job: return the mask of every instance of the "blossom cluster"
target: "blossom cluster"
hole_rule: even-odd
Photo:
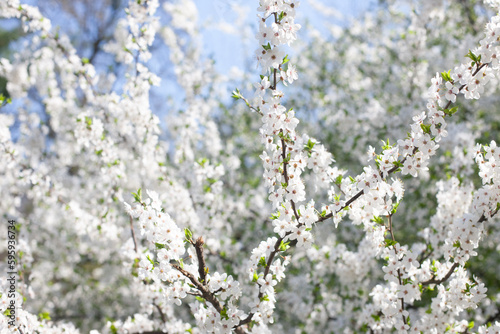
[[[208,268],[204,266],[205,262],[202,252],[203,242],[202,237],[193,242],[191,232],[187,229],[183,232],[163,209],[157,193],[148,191],[149,198],[143,202],[139,198],[139,203],[132,208],[129,204],[125,203],[125,208],[132,218],[138,218],[140,226],[141,235],[146,237],[148,246],[141,255],[137,272],[139,279],[150,281],[156,291],[161,292],[162,301],[181,305],[184,298],[189,294],[204,298],[207,303],[203,304],[196,302],[193,307],[193,313],[199,327],[207,332],[230,333],[232,329],[238,325],[244,314],[237,306],[237,302],[242,293],[238,281],[234,280],[232,276],[225,273],[221,274],[217,272],[210,274]],[[193,247],[186,250],[185,242],[190,243]]]
[[[74,325],[56,321],[37,310],[50,310],[55,319],[75,317],[85,329],[96,328],[88,319],[100,318],[103,333],[268,333],[278,331],[324,332],[333,328],[338,332],[409,333],[492,333],[500,331],[498,294],[474,267],[482,246],[497,250],[498,226],[495,222],[500,200],[500,152],[495,142],[470,149],[481,132],[473,126],[462,126],[467,150],[455,144],[461,129],[454,121],[461,99],[486,101],[498,82],[500,15],[485,24],[485,38],[467,54],[467,61],[449,71],[435,74],[427,88],[428,61],[411,61],[411,50],[426,51],[426,38],[433,44],[432,24],[456,24],[456,4],[436,10],[439,5],[425,0],[407,14],[412,25],[400,40],[380,29],[380,41],[362,35],[378,28],[369,14],[363,27],[355,24],[337,42],[351,44],[345,51],[336,51],[322,33],[311,33],[312,42],[291,61],[286,51],[297,39],[301,26],[295,22],[299,2],[291,0],[260,0],[258,7],[258,48],[254,55],[262,70],[259,82],[244,87],[256,93],[249,101],[237,89],[232,95],[256,113],[245,114],[244,106],[227,104],[217,85],[227,83],[210,60],[205,60],[200,46],[196,5],[190,0],[168,2],[162,7],[170,22],[161,27],[158,0],[130,0],[109,41],[101,49],[113,55],[118,69],[102,73],[88,59],[80,57],[67,36],[55,32],[37,8],[9,0],[0,3],[0,15],[21,20],[30,47],[11,60],[0,59],[0,75],[7,80],[7,90],[16,103],[38,99],[44,110],[39,115],[22,106],[15,116],[0,114],[0,184],[6,195],[0,206],[7,216],[20,216],[19,290],[15,302],[32,311],[19,310],[16,329],[7,324],[5,287],[0,284],[0,333],[80,333]],[[170,112],[164,143],[159,118],[152,110],[151,86],[160,85],[160,78],[148,68],[157,32],[162,38],[183,96],[166,104]],[[381,154],[370,146],[367,160],[362,151],[375,132],[406,124],[406,119],[412,119],[407,137],[399,132],[384,142]],[[332,61],[324,65],[305,58],[309,51],[346,57],[340,78],[327,78]],[[369,70],[359,63],[361,54],[380,61],[374,74],[384,72],[389,81],[376,90]],[[427,96],[427,109],[409,117],[416,103],[403,107],[421,94]],[[450,155],[458,160],[445,167],[458,175],[435,182]],[[410,65],[400,74],[395,66],[386,66],[395,53]],[[471,180],[473,155],[478,166],[482,187],[476,190]],[[316,108],[330,114],[327,122],[339,122],[330,132],[331,123],[316,124]],[[473,35],[464,40],[476,40],[474,8],[468,8]],[[383,99],[396,94],[396,110],[389,110]],[[454,145],[434,167],[431,158]],[[133,193],[135,204],[129,204],[130,191],[148,188],[146,200],[140,190]],[[349,86],[354,95],[343,94],[331,87]],[[303,90],[304,83],[318,82],[324,87]],[[447,50],[468,44],[453,38]],[[320,129],[317,140],[304,133],[308,129]],[[436,50],[429,50],[430,58],[439,63]],[[124,70],[124,79],[114,76]],[[359,159],[354,169],[348,163]],[[421,9],[430,15],[416,15]],[[341,36],[334,27],[331,34]],[[420,232],[409,235],[414,227]]]

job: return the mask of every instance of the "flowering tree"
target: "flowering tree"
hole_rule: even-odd
[[[2,234],[1,250],[16,262],[4,261],[2,279],[0,286],[0,333],[231,333],[295,332],[300,333],[496,333],[500,331],[498,222],[494,219],[500,207],[500,152],[494,141],[499,124],[497,94],[499,66],[500,1],[488,0],[484,5],[466,1],[381,1],[381,10],[346,27],[332,26],[330,36],[296,20],[299,2],[263,0],[255,4],[258,14],[255,57],[261,70],[260,77],[251,71],[229,79],[217,73],[212,62],[201,56],[196,6],[190,1],[166,2],[160,10],[158,0],[131,0],[103,50],[112,55],[115,71],[94,66],[93,59],[80,57],[67,36],[55,30],[37,8],[13,0],[0,2],[1,16],[21,20],[26,35],[22,50],[11,59],[0,59],[0,75],[6,79],[9,98],[1,97],[0,132],[1,212],[14,231],[16,246],[10,248],[9,234]],[[166,131],[150,102],[150,89],[161,81],[148,65],[157,33],[165,44],[183,96],[167,104]],[[240,87],[231,93],[219,89],[230,84]],[[337,13],[311,1],[322,13]],[[311,33],[298,40],[299,30]]]

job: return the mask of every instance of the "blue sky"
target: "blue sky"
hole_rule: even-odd
[[[251,56],[257,45],[253,36],[257,30],[256,19],[258,0],[194,0],[198,9],[199,23],[202,27],[203,48],[206,55],[210,55],[216,62],[216,68],[221,73],[227,74],[232,66],[240,68],[243,66],[243,60]],[[302,25],[307,21],[319,29],[324,29],[328,23],[334,23],[343,26],[351,19],[359,15],[370,8],[370,4],[377,2],[377,0],[301,0],[297,15],[296,22]],[[344,15],[344,19],[340,20],[330,16],[318,16],[320,11],[313,9],[311,2],[317,2],[334,9]],[[249,30],[248,35],[247,45],[243,45],[238,34],[227,32],[231,29],[236,32],[235,23],[244,19]],[[66,18],[59,18],[51,17],[55,26],[60,26],[62,31],[68,31],[73,28]],[[4,27],[10,29],[17,25],[17,20],[2,20],[0,24]],[[50,4],[45,0],[20,0],[24,3],[35,5],[41,3]],[[220,29],[221,24],[227,27],[226,33]],[[55,3],[48,7],[56,9],[57,5]],[[164,0],[159,0],[163,4]]]
[[[257,30],[257,14],[258,0],[194,0],[198,9],[200,30],[204,54],[214,59],[217,72],[228,75],[233,67],[244,70],[245,60],[249,60],[257,47],[257,42],[254,36]],[[307,21],[321,31],[326,31],[325,26],[331,23],[342,26],[346,26],[349,20],[358,16],[370,8],[370,5],[378,0],[302,0],[297,12],[296,22],[304,26]],[[43,4],[50,10],[46,14],[51,19],[54,26],[59,26],[61,32],[73,33],[77,36],[83,32],[74,30],[78,27],[68,21],[68,17],[58,13],[58,4],[49,0],[20,0],[24,3],[32,5]],[[162,82],[162,86],[154,89],[158,96],[171,96],[180,99],[182,95],[175,82],[167,78],[171,76],[171,72]],[[327,11],[313,9],[311,2],[317,2],[335,10],[342,14],[342,20],[335,16],[319,15]],[[20,23],[16,20],[2,20],[0,23],[4,28],[11,29]],[[243,42],[238,31],[238,22],[242,22],[241,27],[245,27],[247,39]],[[150,61],[149,66],[153,69],[158,66],[158,62]],[[163,108],[154,108],[159,110],[159,117],[165,116]],[[228,98],[233,87],[226,87],[228,91]],[[304,38],[305,29],[302,29],[302,38]],[[251,68],[256,68],[255,64],[251,64]],[[166,0],[160,0],[161,4]]]
[[[207,55],[212,55],[216,62],[216,68],[222,73],[227,74],[232,66],[241,68],[243,64],[243,59],[247,59],[254,51],[257,45],[253,35],[257,29],[256,24],[256,18],[258,1],[238,0],[215,0],[211,1],[201,0],[194,0],[198,8],[199,14],[199,22],[204,28],[202,31],[204,49]],[[376,0],[354,0],[350,1],[342,0],[315,0],[315,2],[321,3],[328,7],[333,8],[343,15],[345,19],[337,19],[331,16],[318,16],[319,11],[313,9],[310,0],[302,0],[299,8],[297,14],[296,22],[302,25],[307,21],[321,31],[325,29],[325,25],[332,22],[338,25],[344,25],[351,19],[361,14],[370,8],[370,4],[376,2]],[[238,7],[242,14],[246,16],[246,20],[253,25],[253,33],[248,42],[247,48],[240,42],[240,38],[236,35],[221,31],[217,26],[223,24],[234,29],[235,22],[242,17],[233,9]]]

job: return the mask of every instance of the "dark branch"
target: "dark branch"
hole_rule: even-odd
[[[203,252],[203,248],[204,242],[202,236],[200,236],[196,241],[194,244],[198,260],[199,266],[198,265],[198,270],[200,278],[200,281],[205,283],[206,277],[206,270],[205,272],[206,265]]]
[[[133,224],[133,220],[131,216],[130,217],[130,228],[133,241],[134,245],[134,249],[137,254],[138,252],[138,248],[135,233]]]
[[[433,284],[440,284],[448,280],[453,273],[454,271],[459,265],[458,263],[454,263],[446,275],[441,279],[437,280],[433,274],[433,277],[429,280],[425,281],[421,283],[423,286]]]

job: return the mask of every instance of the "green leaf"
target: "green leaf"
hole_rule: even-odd
[[[279,218],[280,217],[280,213],[279,211],[271,215],[270,219],[273,220],[275,220]]]
[[[384,221],[383,218],[382,218],[378,216],[374,216],[371,220],[371,221],[376,223],[380,225],[384,225]]]
[[[242,96],[238,88],[236,88],[232,93],[232,98],[237,99],[235,100],[240,99],[242,98]]]
[[[268,266],[267,265],[266,259],[264,256],[260,258],[259,261],[258,265],[264,267]]]
[[[451,83],[452,79],[450,74],[451,70],[446,71],[448,72],[441,72],[441,75],[444,81],[450,81]]]
[[[92,120],[90,117],[86,116],[85,117],[85,122],[87,126],[87,129],[90,130],[91,130]]]
[[[285,63],[289,62],[289,59],[287,54],[283,59],[282,64],[287,64]]]
[[[443,111],[446,115],[451,116],[458,111],[458,107],[452,107],[454,108],[444,109]]]
[[[392,162],[392,164],[399,168],[399,167],[403,167],[405,165],[400,161],[399,160],[397,161]]]
[[[221,310],[220,315],[222,320],[223,319],[228,320],[229,318],[229,316],[228,316],[226,307],[225,307]]]
[[[142,191],[140,187],[136,193],[132,193],[133,196],[135,200],[135,202],[142,203]]]
[[[385,150],[392,148],[392,145],[391,147],[390,142],[388,138],[387,141],[387,142],[382,141],[383,144],[382,149]]]
[[[51,319],[49,312],[42,312],[38,314],[39,319],[41,320],[45,320],[50,321]]]
[[[469,52],[465,57],[467,57],[471,59],[472,60],[474,61],[472,62],[478,62],[479,60],[479,58],[473,53],[472,52],[470,49]]]
[[[429,125],[421,124],[420,126],[424,133],[430,134],[431,132],[430,127],[431,129],[431,125]]]
[[[390,239],[385,239],[385,242],[386,246],[384,247],[388,247],[396,245],[398,243],[394,240]]]
[[[307,152],[311,152],[315,144],[315,142],[313,142],[310,138],[304,148]]]
[[[269,42],[267,45],[262,45],[263,48],[267,51],[267,50],[271,50],[271,46]]]
[[[282,252],[286,251],[289,247],[289,243],[291,242],[285,242],[282,240],[279,247],[279,250]]]
[[[204,166],[209,160],[206,158],[200,158],[197,162],[200,166],[204,167]]]
[[[394,215],[396,213],[397,209],[399,206],[400,202],[398,202],[393,205],[393,209],[391,210],[391,214]]]
[[[154,268],[154,262],[150,257],[148,254],[146,257],[148,260],[153,266]]]
[[[186,240],[190,241],[191,240],[193,235],[191,231],[190,232],[189,228],[185,228],[184,231]]]

